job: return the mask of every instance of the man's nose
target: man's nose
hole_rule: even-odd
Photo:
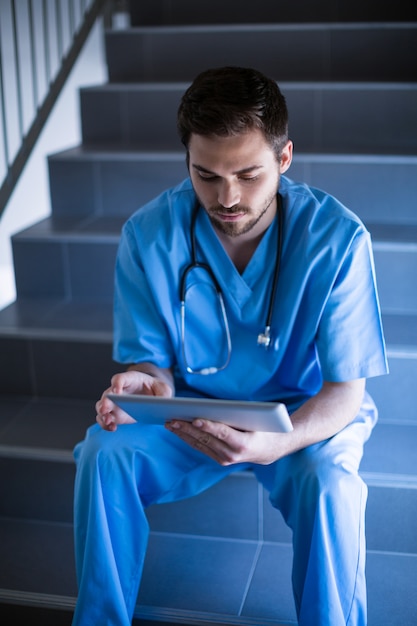
[[[220,205],[226,208],[230,208],[240,203],[240,192],[237,183],[225,181],[222,181],[220,188],[218,192],[218,201]]]

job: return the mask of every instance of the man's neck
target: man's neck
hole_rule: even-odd
[[[250,261],[265,233],[269,226],[262,229],[254,229],[247,233],[233,237],[225,234],[214,227],[216,233],[225,250],[240,274],[242,274]]]

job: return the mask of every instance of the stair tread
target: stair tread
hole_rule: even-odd
[[[106,301],[90,300],[92,301],[43,298],[19,298],[0,311],[0,336],[8,336],[34,339],[39,338],[50,338],[64,341],[73,340],[85,340],[91,342],[103,341],[107,343],[112,343],[112,302]]]
[[[61,239],[78,241],[84,238],[92,239],[92,238],[106,241],[117,242],[120,235],[121,228],[126,220],[126,216],[92,216],[70,217],[52,215],[23,230],[14,235],[12,239],[17,241],[30,240],[41,241],[52,237],[57,240]]]

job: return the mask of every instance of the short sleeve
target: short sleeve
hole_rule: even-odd
[[[152,362],[161,367],[170,367],[172,360],[172,348],[167,329],[160,314],[157,309],[152,291],[149,286],[147,277],[143,268],[133,227],[128,221],[123,229],[117,255],[115,273],[114,320],[113,358],[119,363],[136,363],[146,361]]]
[[[388,370],[377,290],[373,257],[369,232],[361,228],[353,239],[346,253],[326,302],[319,326],[317,340],[317,350],[324,380],[339,382],[365,377],[370,377],[386,374]]]

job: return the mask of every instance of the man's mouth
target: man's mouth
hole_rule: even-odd
[[[241,212],[237,213],[216,213],[216,217],[222,221],[228,222],[232,222],[239,221],[242,217],[246,216],[244,212]]]

